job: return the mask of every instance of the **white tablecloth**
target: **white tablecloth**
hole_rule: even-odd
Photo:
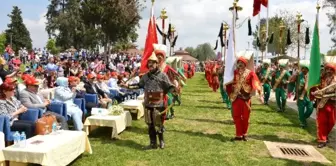
[[[20,147],[10,146],[4,149],[3,151],[5,159],[11,161],[11,166],[16,164],[14,162],[25,163],[33,163],[42,165],[55,166],[63,166],[67,165],[77,158],[81,154],[85,151],[92,154],[91,146],[86,134],[82,131],[74,131],[62,130],[55,133],[48,135],[38,135],[31,138],[27,140],[26,147]],[[31,144],[37,141],[44,141],[39,144]]]
[[[132,125],[132,118],[130,112],[126,111],[124,113],[118,116],[104,115],[95,115],[91,116],[86,119],[84,124],[85,126],[85,130],[89,136],[90,131],[94,129],[94,127],[103,126],[108,127],[112,127],[112,133],[111,138],[115,138],[118,134],[125,130],[126,128],[127,127]]]
[[[143,101],[144,99],[144,94],[140,95],[139,95],[137,99]]]
[[[144,116],[144,109],[143,102],[140,100],[129,100],[127,101],[126,101],[122,103],[120,103],[120,107],[121,105],[125,110],[129,110],[130,112],[138,114],[137,115],[137,119],[139,119]]]

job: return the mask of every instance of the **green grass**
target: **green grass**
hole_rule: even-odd
[[[175,165],[179,166],[194,165],[207,165],[211,166],[218,165],[263,165],[267,166],[284,165],[292,166],[297,165],[324,165],[317,163],[306,163],[272,158],[268,152],[266,147],[262,141],[274,141],[292,143],[298,143],[316,145],[316,127],[314,121],[309,122],[310,126],[305,130],[300,128],[297,113],[293,111],[288,111],[284,113],[276,113],[274,104],[269,107],[259,104],[256,99],[253,102],[250,124],[249,133],[250,138],[248,142],[230,142],[230,138],[234,136],[235,131],[230,112],[222,102],[219,93],[215,93],[208,87],[203,74],[196,74],[195,78],[188,80],[187,87],[183,89],[182,106],[175,106],[176,114],[176,118],[165,122],[167,131],[165,132],[166,148],[163,150],[142,151],[142,147],[148,145],[149,141],[147,134],[147,129],[143,119],[137,121],[133,121],[133,127],[127,129],[119,135],[118,139],[114,140],[110,140],[111,128],[100,128],[90,134],[90,140],[93,151],[92,155],[84,154],[71,164],[75,166],[87,165],[104,166],[111,165],[115,166],[150,165],[154,166],[165,165]],[[335,165],[336,161],[334,149],[330,147],[319,150],[321,153]]]

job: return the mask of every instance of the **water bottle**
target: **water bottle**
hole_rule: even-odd
[[[24,148],[26,147],[26,137],[25,132],[22,132],[20,136],[20,146]]]
[[[52,131],[53,133],[57,131],[57,126],[56,122],[53,122],[52,127]]]
[[[17,131],[16,131],[13,136],[14,142],[14,146],[18,147],[19,146],[20,136],[19,132]]]

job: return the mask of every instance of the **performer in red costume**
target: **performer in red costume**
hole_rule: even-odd
[[[325,66],[325,71],[321,77],[321,83],[317,90],[316,88],[311,88],[311,94],[310,96],[311,100],[315,100],[316,106],[318,111],[317,112],[317,134],[319,145],[318,143],[318,148],[322,148],[326,146],[329,141],[328,137],[333,128],[335,124],[336,112],[336,63],[334,62],[327,62]]]
[[[260,93],[260,84],[255,72],[250,70],[246,68],[248,61],[246,57],[240,57],[237,61],[237,68],[234,72],[234,79],[232,83],[226,85],[226,89],[232,103],[233,118],[234,120],[236,131],[236,136],[230,140],[233,141],[247,141],[246,137],[249,125],[249,121],[251,109],[251,100],[252,92],[256,90]]]
[[[220,68],[220,65],[219,64],[215,62],[215,63],[212,69],[212,74],[211,72],[212,76],[212,88],[214,92],[217,92],[217,90],[219,87],[219,81],[218,72]]]

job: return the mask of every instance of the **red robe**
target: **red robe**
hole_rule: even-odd
[[[318,108],[317,115],[317,119],[316,117],[317,123],[317,132],[318,142],[327,142],[327,139],[335,124],[336,120],[336,99],[334,96],[333,98],[327,99],[319,99],[317,103],[317,110]],[[335,78],[329,81],[324,77],[321,78],[321,84],[318,88],[318,89],[322,89],[328,86],[336,83],[336,76],[333,77]],[[335,89],[329,89],[327,93],[335,93]],[[314,95],[310,94],[311,101],[316,99]],[[315,86],[314,88],[311,89],[311,93],[317,90]]]
[[[234,72],[234,78],[233,82],[227,85],[226,86],[226,90],[232,102],[233,119],[234,119],[236,131],[236,137],[239,137],[246,136],[248,130],[249,124],[248,124],[250,116],[251,106],[251,100],[249,97],[254,90],[260,90],[260,84],[259,80],[254,72],[247,69],[246,70],[246,75],[245,80],[241,81],[243,82],[240,89],[238,91],[238,86],[240,75],[237,69]],[[239,96],[235,96],[239,93],[244,95],[243,97],[238,95]]]
[[[212,76],[212,83],[211,85],[214,92],[216,92],[219,87],[219,80],[217,71],[218,71],[219,66],[216,64],[215,64],[212,69],[211,72],[212,70],[211,74],[212,74],[211,78]]]

